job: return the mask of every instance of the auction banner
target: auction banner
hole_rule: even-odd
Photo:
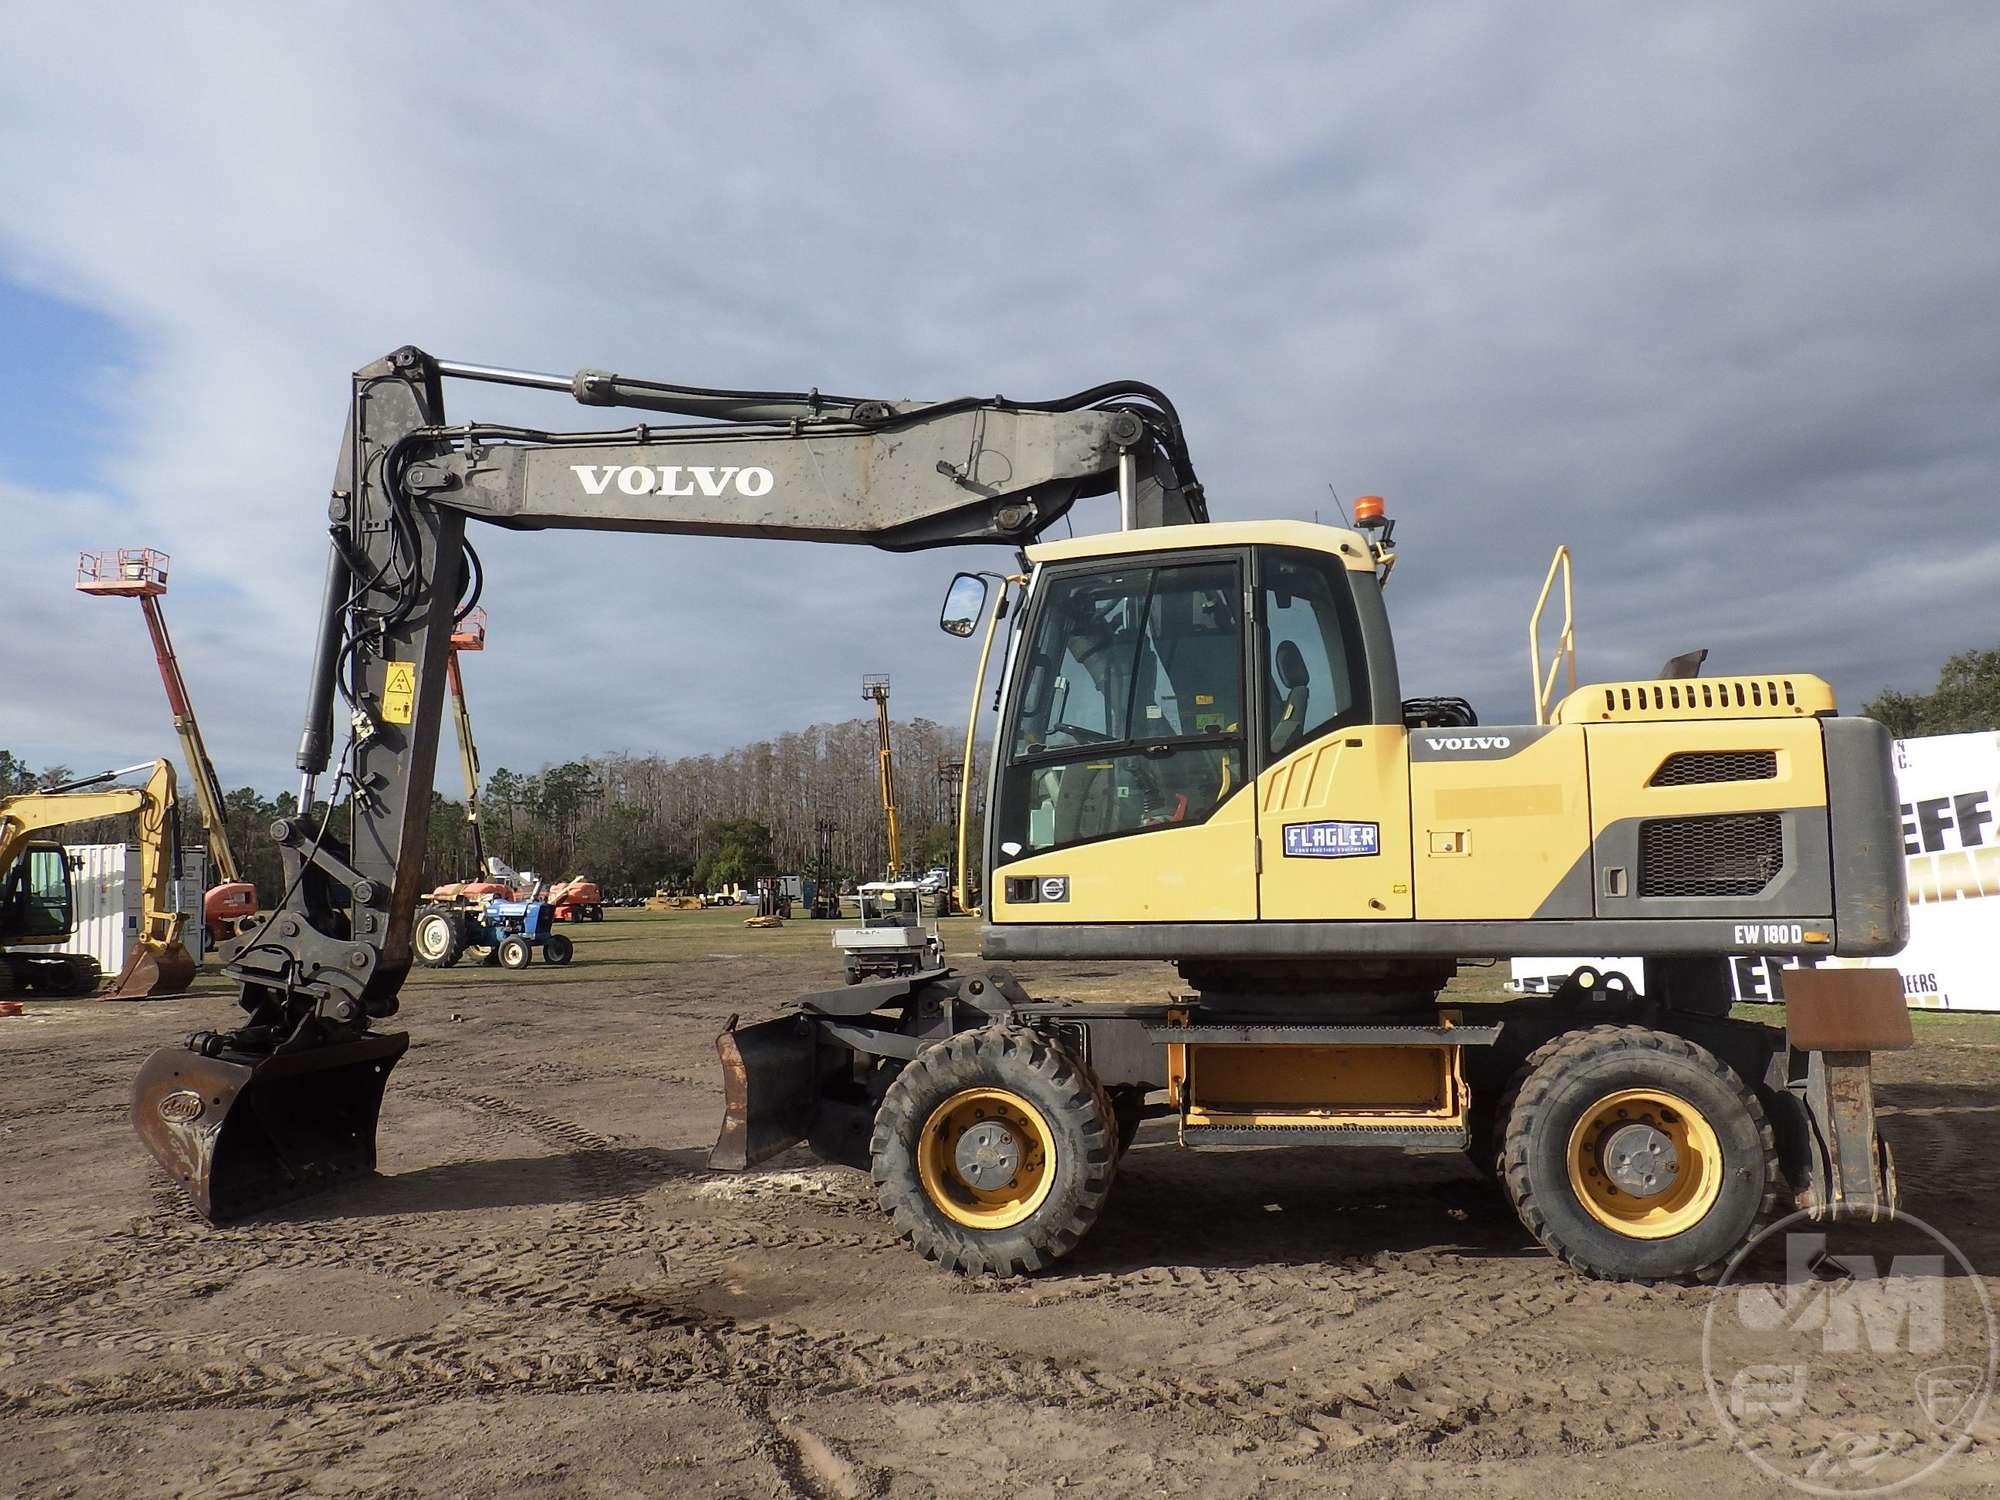
[[[1896,771],[1911,910],[1911,939],[1902,953],[1889,959],[1843,960],[1808,954],[1783,958],[1734,955],[1729,962],[1738,1001],[1776,1000],[1774,968],[1829,965],[1898,969],[1908,1004],[1914,1008],[2000,1012],[2000,965],[1995,964],[1995,938],[2000,936],[2000,734],[1984,732],[1896,741]],[[1532,993],[1554,990],[1580,965],[1623,974],[1643,993],[1644,963],[1632,957],[1514,959],[1512,963],[1513,988]]]

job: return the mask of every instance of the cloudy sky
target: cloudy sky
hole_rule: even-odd
[[[1851,706],[1886,685],[1925,687],[1950,652],[2000,642],[2000,87],[2000,10],[1988,4],[990,7],[526,5],[101,6],[28,0],[8,7],[0,82],[0,748],[82,769],[157,753],[168,721],[135,606],[71,591],[79,548],[147,543],[175,556],[168,608],[224,781],[288,786],[348,371],[407,341],[452,359],[564,371],[587,365],[687,383],[825,388],[879,396],[1054,395],[1117,376],[1153,381],[1178,401],[1218,518],[1333,515],[1331,493],[1388,495],[1404,552],[1391,592],[1406,691],[1469,694],[1493,723],[1527,712],[1525,617],[1555,543],[1576,549],[1585,677],[1649,674],[1669,654],[1708,645],[1711,670],[1819,670]],[[906,557],[800,544],[484,533],[492,647],[467,670],[486,765],[530,768],[588,750],[703,751],[859,711],[862,672],[891,672],[898,716],[961,717],[971,650],[933,627],[953,553]],[[592,411],[457,385],[450,414],[596,426]],[[1102,500],[1078,511],[1079,530],[1109,525]]]

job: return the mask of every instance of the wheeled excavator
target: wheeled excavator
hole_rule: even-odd
[[[96,994],[103,975],[92,955],[66,950],[76,928],[73,858],[60,841],[46,836],[54,828],[82,821],[136,814],[141,906],[139,924],[124,965],[103,998],[130,999],[179,994],[190,986],[197,966],[182,940],[183,917],[169,898],[178,846],[175,777],[171,763],[163,759],[0,799],[0,950],[0,978],[12,991],[57,996]],[[147,776],[139,786],[113,786],[114,782],[143,771]]]
[[[1099,1215],[1124,1150],[1146,1118],[1167,1120],[1184,1146],[1377,1146],[1466,1153],[1500,1179],[1534,1238],[1586,1275],[1678,1278],[1725,1260],[1777,1209],[1878,1218],[1894,1211],[1894,1175],[1872,1111],[1871,1052],[1911,1042],[1894,973],[1832,967],[1787,974],[1783,1027],[1732,1019],[1724,955],[1737,952],[1859,957],[1898,952],[1908,924],[1888,732],[1838,711],[1824,681],[1799,673],[1578,686],[1529,725],[1480,726],[1468,708],[1404,700],[1382,587],[1395,558],[1394,525],[1374,501],[1346,528],[1287,521],[1212,522],[1173,404],[1152,386],[1122,381],[1043,403],[982,396],[927,403],[690,387],[590,370],[568,377],[446,361],[407,346],[357,372],[326,521],[331,541],[298,764],[303,808],[331,766],[328,802],[352,806],[352,837],[325,817],[276,823],[288,890],[278,909],[226,951],[243,1018],[153,1054],[134,1083],[133,1120],[147,1145],[209,1219],[229,1220],[373,1168],[382,1091],[409,1038],[388,1029],[408,970],[452,624],[477,602],[466,524],[862,543],[900,552],[963,543],[1011,550],[1013,565],[955,577],[940,624],[955,637],[986,632],[972,697],[981,710],[988,661],[1002,660],[983,832],[961,825],[961,869],[983,857],[982,958],[811,994],[719,1037],[724,1119],[710,1165],[740,1171],[799,1145],[870,1171],[895,1226],[924,1255],[967,1274],[1031,1272],[1073,1251]],[[1439,1000],[1461,957],[1582,953],[1644,954],[1646,994],[1585,966],[1552,995],[1461,1007]],[[544,389],[587,405],[696,419],[573,433],[445,417],[445,380]],[[1029,993],[1007,959],[1171,960],[1182,988],[1153,1004],[1075,1003]],[[1119,530],[1047,540],[1081,500],[1116,495]]]

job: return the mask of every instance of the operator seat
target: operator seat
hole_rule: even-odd
[[[1116,831],[1113,821],[1116,779],[1108,762],[1077,761],[1062,767],[1054,808],[1054,833],[1056,847],[1065,846]]]
[[[1310,689],[1309,673],[1301,650],[1291,639],[1279,642],[1275,652],[1275,668],[1279,684],[1283,692],[1282,711],[1273,726],[1270,749],[1273,756],[1283,756],[1298,746],[1305,728]]]

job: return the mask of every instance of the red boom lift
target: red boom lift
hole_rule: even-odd
[[[243,880],[228,837],[220,785],[207,751],[159,602],[167,587],[169,555],[152,548],[120,548],[80,554],[75,586],[80,591],[94,595],[138,598],[148,627],[175,727],[195,790],[208,844],[215,881],[204,893],[203,912],[209,947],[234,933],[238,920],[257,912],[256,886]]]

